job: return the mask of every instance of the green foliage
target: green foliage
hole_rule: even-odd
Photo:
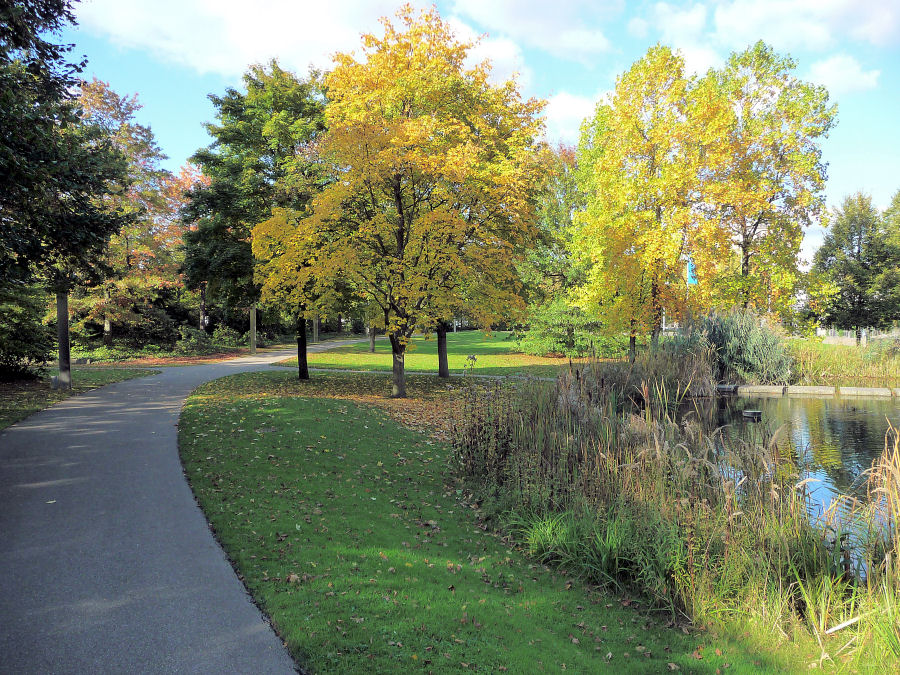
[[[704,317],[699,322],[709,341],[717,353],[717,381],[760,384],[787,384],[791,381],[792,369],[792,360],[783,339],[770,328],[765,322],[749,310],[734,310],[727,313],[714,313]]]
[[[243,346],[246,342],[243,337],[239,332],[225,324],[220,324],[213,330],[211,341],[216,345],[231,347]]]
[[[175,345],[174,351],[179,354],[190,355],[199,355],[213,353],[215,352],[215,347],[213,341],[205,331],[188,326],[181,326],[179,329],[179,338]]]
[[[98,257],[110,235],[119,230],[128,218],[105,207],[104,197],[115,192],[115,184],[124,172],[124,163],[103,129],[80,122],[71,93],[81,66],[66,63],[65,56],[71,47],[50,43],[44,38],[57,32],[74,19],[70,1],[39,0],[27,3],[4,3],[0,9],[0,136],[0,173],[3,183],[0,204],[4,225],[0,232],[0,279],[27,279],[39,272],[56,287],[69,288],[79,275],[94,275]]]
[[[843,329],[858,329],[869,326],[881,327],[900,317],[900,224],[890,211],[883,215],[874,207],[869,196],[858,193],[844,199],[841,207],[835,211],[823,244],[815,253],[813,270],[822,275],[836,286],[837,292],[830,298],[820,316],[821,320]]]
[[[41,320],[44,313],[47,300],[46,293],[35,287],[6,284],[0,283],[0,379],[21,374],[35,366],[39,366],[49,359],[52,349],[55,335],[50,327],[43,325]]]
[[[307,200],[310,186],[301,184],[300,177],[307,175],[298,168],[310,154],[306,142],[323,126],[321,89],[314,72],[307,80],[300,80],[273,61],[266,66],[253,66],[243,77],[246,92],[230,88],[221,96],[213,95],[209,97],[216,109],[218,124],[208,124],[206,128],[215,141],[209,147],[198,150],[190,160],[198,165],[208,182],[195,185],[189,194],[189,202],[184,209],[184,220],[197,224],[197,229],[184,233],[185,253],[184,269],[189,287],[198,289],[201,283],[208,283],[209,302],[218,301],[231,308],[249,305],[258,298],[253,282],[254,264],[249,233],[253,227],[269,218],[273,207],[301,207]]]
[[[579,308],[570,307],[563,298],[555,298],[542,305],[532,306],[527,329],[518,337],[517,346],[523,353],[543,356],[550,355],[562,355],[570,357],[581,357],[593,354],[604,357],[619,357],[625,354],[626,346],[623,342],[612,337],[601,335],[601,324]]]

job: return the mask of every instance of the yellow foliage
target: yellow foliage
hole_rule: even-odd
[[[294,221],[295,233],[310,250],[317,275],[345,280],[382,310],[389,334],[403,346],[415,328],[424,328],[460,310],[487,323],[521,307],[512,265],[523,243],[533,235],[535,218],[532,194],[539,175],[535,149],[543,102],[522,99],[514,81],[492,85],[488,63],[467,67],[468,44],[459,42],[434,9],[416,15],[408,5],[397,13],[399,27],[383,18],[384,36],[363,35],[363,57],[359,60],[348,54],[336,55],[337,66],[327,77],[326,135],[320,147],[321,158],[330,164],[333,180],[313,201],[312,216]]]

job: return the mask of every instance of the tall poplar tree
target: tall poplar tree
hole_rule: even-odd
[[[702,104],[703,98],[693,96],[693,81],[685,74],[683,57],[664,46],[655,46],[618,79],[610,101],[598,105],[595,116],[584,124],[578,152],[578,178],[585,202],[584,210],[576,214],[573,235],[573,249],[588,265],[586,280],[576,294],[576,304],[599,315],[608,333],[628,333],[632,360],[638,333],[650,333],[655,342],[662,328],[664,313],[671,319],[679,317],[686,300],[685,258],[701,192],[703,179],[697,163],[719,127],[716,109]]]
[[[826,167],[819,144],[836,121],[836,105],[829,106],[826,88],[802,81],[794,73],[797,64],[789,57],[779,55],[762,41],[742,52],[732,54],[724,68],[710,73],[704,83],[720,97],[709,101],[725,115],[724,131],[703,159],[710,179],[705,190],[705,220],[694,256],[700,290],[710,304],[729,307],[739,305],[765,312],[783,310],[792,305],[799,276],[799,256],[804,230],[822,213]]]

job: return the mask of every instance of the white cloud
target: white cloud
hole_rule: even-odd
[[[527,89],[532,81],[533,73],[526,65],[524,55],[520,47],[514,42],[507,38],[494,38],[477,34],[469,25],[456,17],[451,17],[448,21],[459,40],[472,43],[476,43],[469,53],[468,65],[472,66],[485,60],[490,61],[492,67],[491,80],[497,84],[504,83],[517,74],[520,87]]]
[[[705,34],[707,23],[707,9],[703,4],[697,4],[683,8],[662,2],[655,5],[652,12],[655,24],[660,33],[664,43],[680,51],[685,61],[685,68],[689,73],[702,74],[712,67],[721,65],[722,59],[717,51],[710,45],[710,41]]]
[[[640,39],[644,39],[647,35],[649,30],[649,25],[647,21],[640,17],[634,17],[627,23],[627,30],[630,36]]]
[[[561,142],[573,145],[579,141],[580,127],[584,119],[593,115],[598,101],[602,99],[603,93],[593,97],[575,95],[568,92],[560,92],[549,99],[545,110],[546,122],[546,137],[550,143]]]
[[[261,63],[276,57],[284,67],[304,72],[310,64],[320,68],[329,67],[334,52],[359,50],[361,32],[378,32],[377,18],[394,15],[398,4],[392,0],[345,0],[335,3],[310,3],[291,0],[261,0],[252,4],[242,0],[87,0],[76,6],[77,19],[84,30],[107,37],[118,45],[150,51],[162,59],[189,67],[201,73],[215,73],[236,79],[252,63]]]
[[[544,0],[455,0],[452,6],[454,12],[471,20],[490,32],[508,36],[524,46],[536,48],[558,57],[579,61],[585,61],[598,54],[609,52],[613,46],[601,28],[608,19],[620,15],[623,5],[622,0],[557,0],[551,3]]]
[[[889,45],[900,37],[900,0],[753,0],[728,0],[717,4],[714,14],[715,38],[721,44],[730,48],[742,48],[762,38],[779,50],[805,49],[819,51],[831,48],[844,38],[849,37],[876,45]]]
[[[809,79],[816,83],[825,85],[831,94],[835,96],[856,91],[860,91],[877,88],[880,70],[864,71],[858,61],[852,56],[845,54],[838,54],[824,60],[818,61],[810,66]]]

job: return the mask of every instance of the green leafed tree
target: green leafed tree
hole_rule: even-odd
[[[837,291],[829,300],[821,317],[823,321],[844,329],[854,329],[859,343],[862,327],[880,327],[900,317],[900,248],[895,238],[897,234],[891,211],[883,216],[873,205],[870,197],[862,193],[857,193],[844,199],[842,205],[831,214],[828,231],[822,245],[815,254],[813,269],[834,284]]]
[[[0,196],[0,278],[4,284],[27,284],[39,279],[57,293],[61,385],[68,385],[68,291],[79,281],[96,275],[102,252],[110,236],[129,221],[126,215],[107,207],[105,197],[116,192],[125,171],[124,160],[102,128],[82,123],[70,93],[82,66],[65,60],[70,47],[53,42],[54,35],[73,19],[71,3],[64,0],[35,0],[0,5],[0,181],[3,185]],[[5,297],[25,296],[20,293],[6,293]]]
[[[314,74],[303,81],[273,62],[265,66],[253,66],[244,76],[245,92],[230,88],[223,96],[209,95],[217,111],[217,123],[206,125],[214,141],[209,147],[199,150],[192,158],[207,180],[190,191],[183,217],[195,227],[184,234],[185,250],[184,272],[191,288],[205,289],[211,302],[219,302],[228,313],[237,308],[254,306],[260,297],[254,280],[254,261],[251,244],[251,229],[270,218],[274,208],[291,209],[307,201],[307,187],[296,182],[303,173],[300,167],[308,162],[302,139],[309,139],[322,129],[322,99],[318,82]]]

